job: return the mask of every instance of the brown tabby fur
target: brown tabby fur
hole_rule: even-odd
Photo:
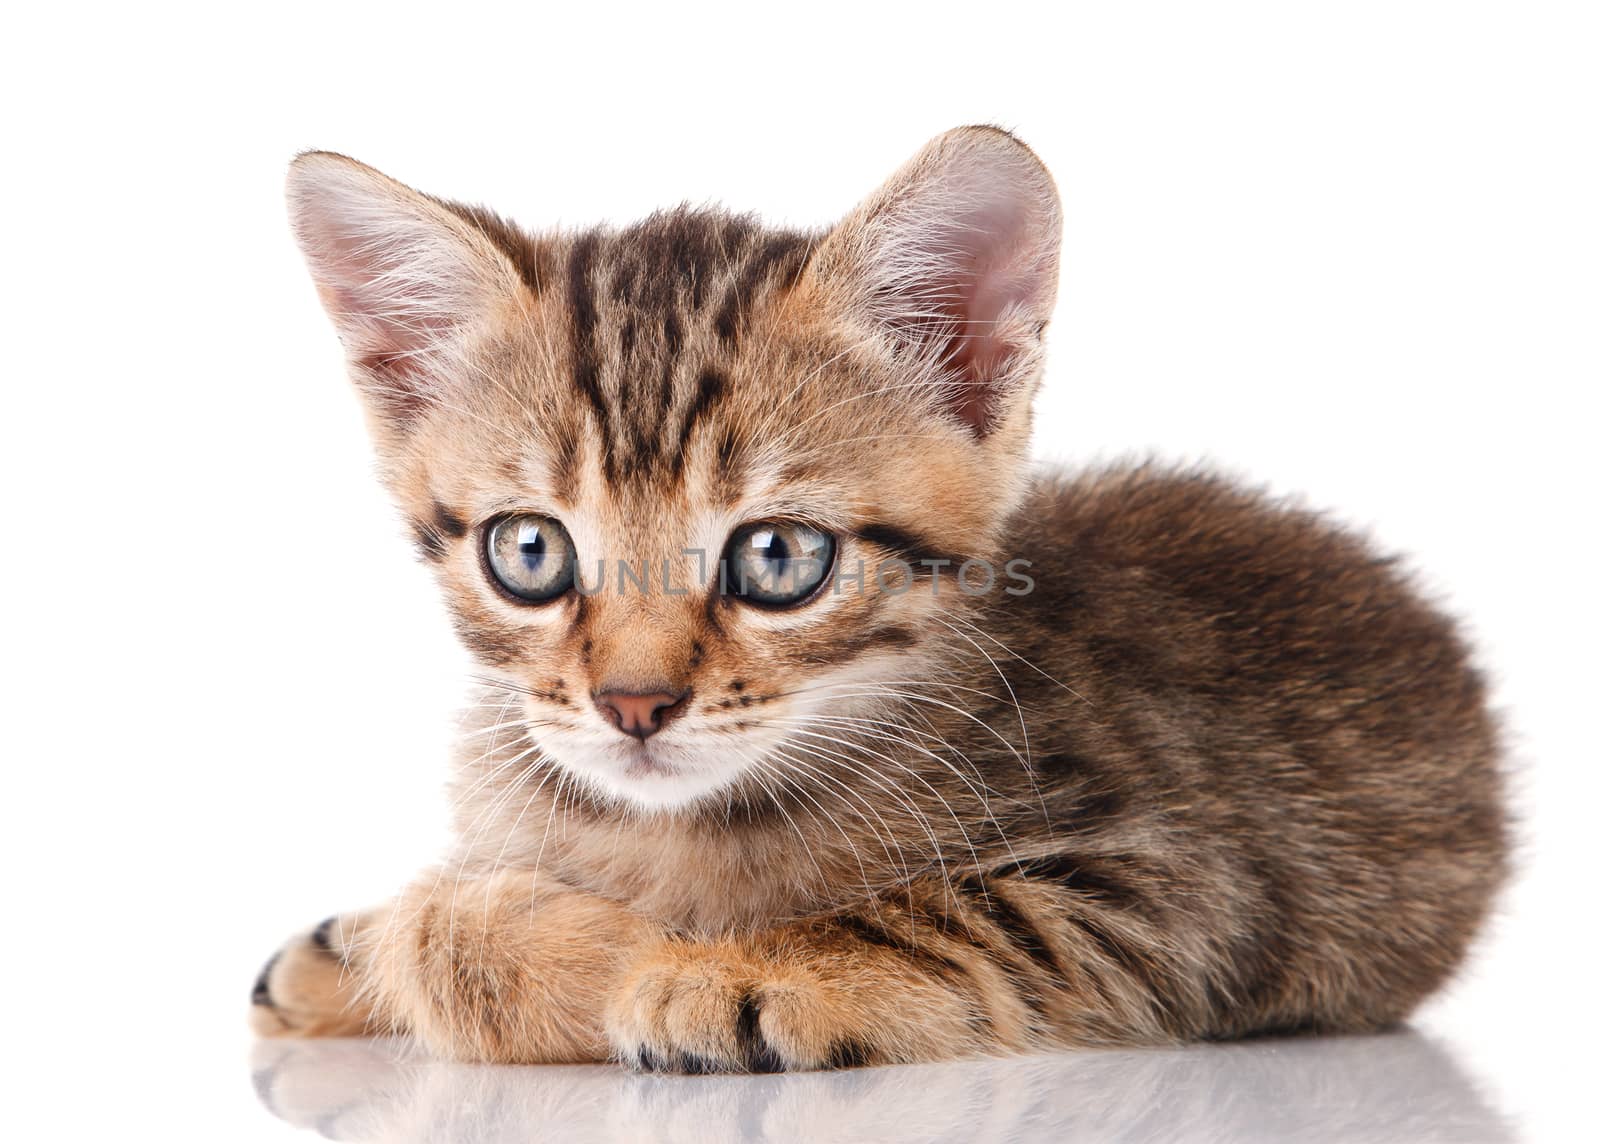
[[[297,229],[367,399],[385,473],[489,682],[463,737],[456,782],[459,853],[384,907],[332,921],[286,948],[257,984],[254,1024],[267,1035],[401,1030],[453,1058],[511,1062],[598,1060],[687,1071],[821,1068],[1065,1045],[1148,1043],[1271,1032],[1373,1030],[1401,1020],[1457,966],[1505,871],[1496,732],[1462,639],[1391,561],[1336,525],[1204,473],[1131,466],[1073,476],[1027,472],[1029,411],[1053,292],[1060,217],[1053,188],[1030,151],[1001,131],[967,127],[941,137],[833,231],[794,235],[715,211],[673,210],[623,230],[530,237],[489,213],[425,198],[337,155],[302,156],[290,178]],[[784,612],[761,612],[710,591],[574,594],[537,608],[512,603],[487,582],[481,526],[512,508],[561,517],[581,554],[671,562],[674,584],[699,584],[684,546],[717,551],[744,521],[798,516],[837,535],[841,569],[863,560],[867,586]],[[889,265],[930,217],[999,186],[1018,295],[989,325],[929,318],[977,263]],[[584,768],[619,737],[590,704],[598,689],[690,690],[677,763],[707,789],[677,803],[632,797]],[[427,341],[397,352],[356,317],[365,283],[339,270],[390,224],[411,228],[376,271],[446,252],[456,278],[419,272],[404,301],[428,323]],[[1032,593],[966,595],[921,564],[875,588],[871,571],[891,558],[1029,560]],[[328,221],[327,194],[370,211],[355,242]]]

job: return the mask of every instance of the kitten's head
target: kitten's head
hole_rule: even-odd
[[[1059,203],[1049,175],[1027,147],[999,129],[961,128],[937,138],[835,228],[814,235],[764,229],[748,218],[680,208],[622,230],[527,235],[489,212],[428,198],[345,156],[310,152],[293,163],[288,184],[294,228],[363,395],[385,475],[439,576],[462,638],[492,676],[518,695],[538,749],[602,795],[645,807],[676,808],[774,772],[817,765],[814,719],[857,715],[908,681],[927,679],[977,593],[1010,587],[998,536],[1022,489],[1031,403],[1057,280]]]

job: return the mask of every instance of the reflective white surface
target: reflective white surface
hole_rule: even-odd
[[[1414,1030],[1373,1037],[1277,1040],[1160,1050],[1094,1051],[959,1063],[759,1077],[683,1077],[634,1074],[609,1066],[474,1067],[424,1060],[397,1041],[264,1042],[255,1048],[253,1082],[263,1106],[291,1125],[332,1140],[377,1142],[658,1141],[711,1144],[727,1141],[931,1142],[1094,1141],[1431,1142],[1509,1141],[1518,1138],[1440,1042]]]

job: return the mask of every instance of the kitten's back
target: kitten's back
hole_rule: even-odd
[[[1130,893],[1158,911],[1210,915],[1208,929],[1234,946],[1215,990],[1245,1004],[1225,1007],[1225,1021],[1239,1031],[1305,1023],[1305,1013],[1369,1013],[1373,1027],[1401,1017],[1455,968],[1505,874],[1507,848],[1497,734],[1483,683],[1453,622],[1425,600],[1398,562],[1320,517],[1205,473],[1130,466],[1039,481],[1014,524],[1008,543],[1034,562],[1035,592],[988,608],[987,629],[1051,675],[1012,670],[1035,733],[1065,763],[1054,776],[1064,790],[1114,792],[1115,812],[1075,822],[1069,795],[1060,826],[1079,829],[1086,864],[1120,854],[1138,855]],[[1350,1005],[1349,993],[1371,991],[1370,1003]]]

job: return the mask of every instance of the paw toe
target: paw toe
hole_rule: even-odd
[[[724,987],[726,982],[709,983],[705,978],[689,978],[670,983],[658,981],[643,982],[624,1011],[613,1019],[613,1037],[621,1060],[644,1072],[674,1072],[693,1075],[713,1073],[776,1073],[803,1066],[787,1060],[762,1031],[762,1003],[757,988]]]
[[[309,933],[291,941],[269,959],[252,986],[250,1023],[257,1034],[266,1037],[295,1036],[350,1036],[364,1032],[371,1016],[368,1006],[360,999],[354,975],[342,952],[334,948],[337,922],[332,918]]]
[[[338,921],[337,916],[330,916],[317,925],[310,935],[309,940],[314,947],[326,952],[333,952],[333,933]]]
[[[281,956],[281,951],[268,959],[257,978],[252,989],[251,1000],[253,1005],[262,1006],[271,1006],[272,1000],[269,982],[270,976]]]

